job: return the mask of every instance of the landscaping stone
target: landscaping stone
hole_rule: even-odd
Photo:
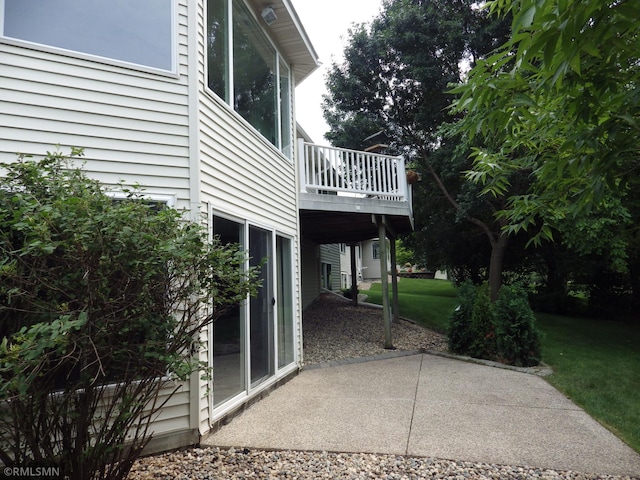
[[[304,311],[303,322],[304,360],[305,365],[319,364],[354,358],[368,357],[390,352],[384,348],[384,327],[382,309],[364,306],[355,307],[347,300],[332,294],[324,294]],[[418,351],[429,350],[445,352],[448,348],[446,336],[426,329],[409,321],[401,319],[399,323],[392,323],[392,338],[395,349],[401,351]]]
[[[269,479],[351,479],[355,480],[376,479],[396,480],[439,479],[465,480],[478,479],[519,480],[552,480],[556,479],[577,480],[632,480],[632,477],[590,475],[576,472],[458,461],[391,455],[293,451],[272,451],[209,447],[188,449],[140,459],[134,466],[128,480],[220,480]]]

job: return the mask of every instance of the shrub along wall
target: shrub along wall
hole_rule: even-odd
[[[196,371],[208,368],[191,354],[199,351],[199,331],[258,289],[256,269],[243,269],[247,255],[218,241],[210,242],[203,227],[185,220],[178,210],[157,207],[132,191],[126,200],[116,201],[104,193],[102,186],[71,165],[59,152],[37,162],[22,158],[14,164],[4,165],[4,175],[0,179],[0,462],[8,466],[31,466],[45,461],[57,465],[66,479],[123,479],[150,438],[150,424],[164,404],[165,394]]]

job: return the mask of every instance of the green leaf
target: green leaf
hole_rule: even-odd
[[[514,16],[512,28],[513,32],[517,33],[521,31],[519,30],[525,29],[531,26],[533,22],[534,17],[536,13],[536,5],[530,5],[524,8]]]

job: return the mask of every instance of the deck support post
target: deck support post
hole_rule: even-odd
[[[384,332],[384,349],[393,349],[391,329],[390,301],[389,294],[387,257],[386,230],[384,216],[375,216],[375,220],[377,224],[378,231],[379,254],[381,278],[382,296],[383,310]]]
[[[358,307],[358,293],[357,295],[358,287],[358,279],[356,261],[356,243],[349,244],[350,250],[350,257],[351,279],[351,290],[352,302],[354,306]]]
[[[396,238],[391,236],[390,241],[390,255],[391,269],[392,291],[392,303],[393,323],[399,323],[399,314],[398,291],[398,276],[397,267],[396,244]]]

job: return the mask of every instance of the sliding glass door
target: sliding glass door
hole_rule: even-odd
[[[277,372],[294,364],[296,343],[293,254],[293,239],[278,234],[274,231],[247,223],[215,216],[213,233],[224,243],[239,244],[240,248],[247,251],[249,267],[260,266],[260,286],[256,296],[250,298],[216,321],[213,327],[212,355],[213,371],[213,409],[242,394],[248,394],[265,381],[276,376]]]
[[[288,238],[277,236],[276,241],[276,260],[277,320],[278,354],[278,368],[282,368],[294,362],[294,334],[293,289],[292,266],[292,241]]]
[[[270,376],[273,372],[272,361],[273,339],[273,309],[275,302],[272,283],[272,232],[257,227],[249,226],[249,246],[250,266],[256,266],[262,264],[260,271],[260,278],[262,285],[256,296],[251,298],[249,311],[250,319],[250,362],[251,384],[254,386]]]
[[[213,406],[219,405],[242,392],[246,389],[245,374],[245,328],[244,324],[245,312],[238,304],[222,317],[218,318],[213,326],[213,352],[212,359],[214,388],[213,393]],[[244,245],[244,224],[225,219],[216,217],[214,223],[214,235],[218,235],[222,243]]]

